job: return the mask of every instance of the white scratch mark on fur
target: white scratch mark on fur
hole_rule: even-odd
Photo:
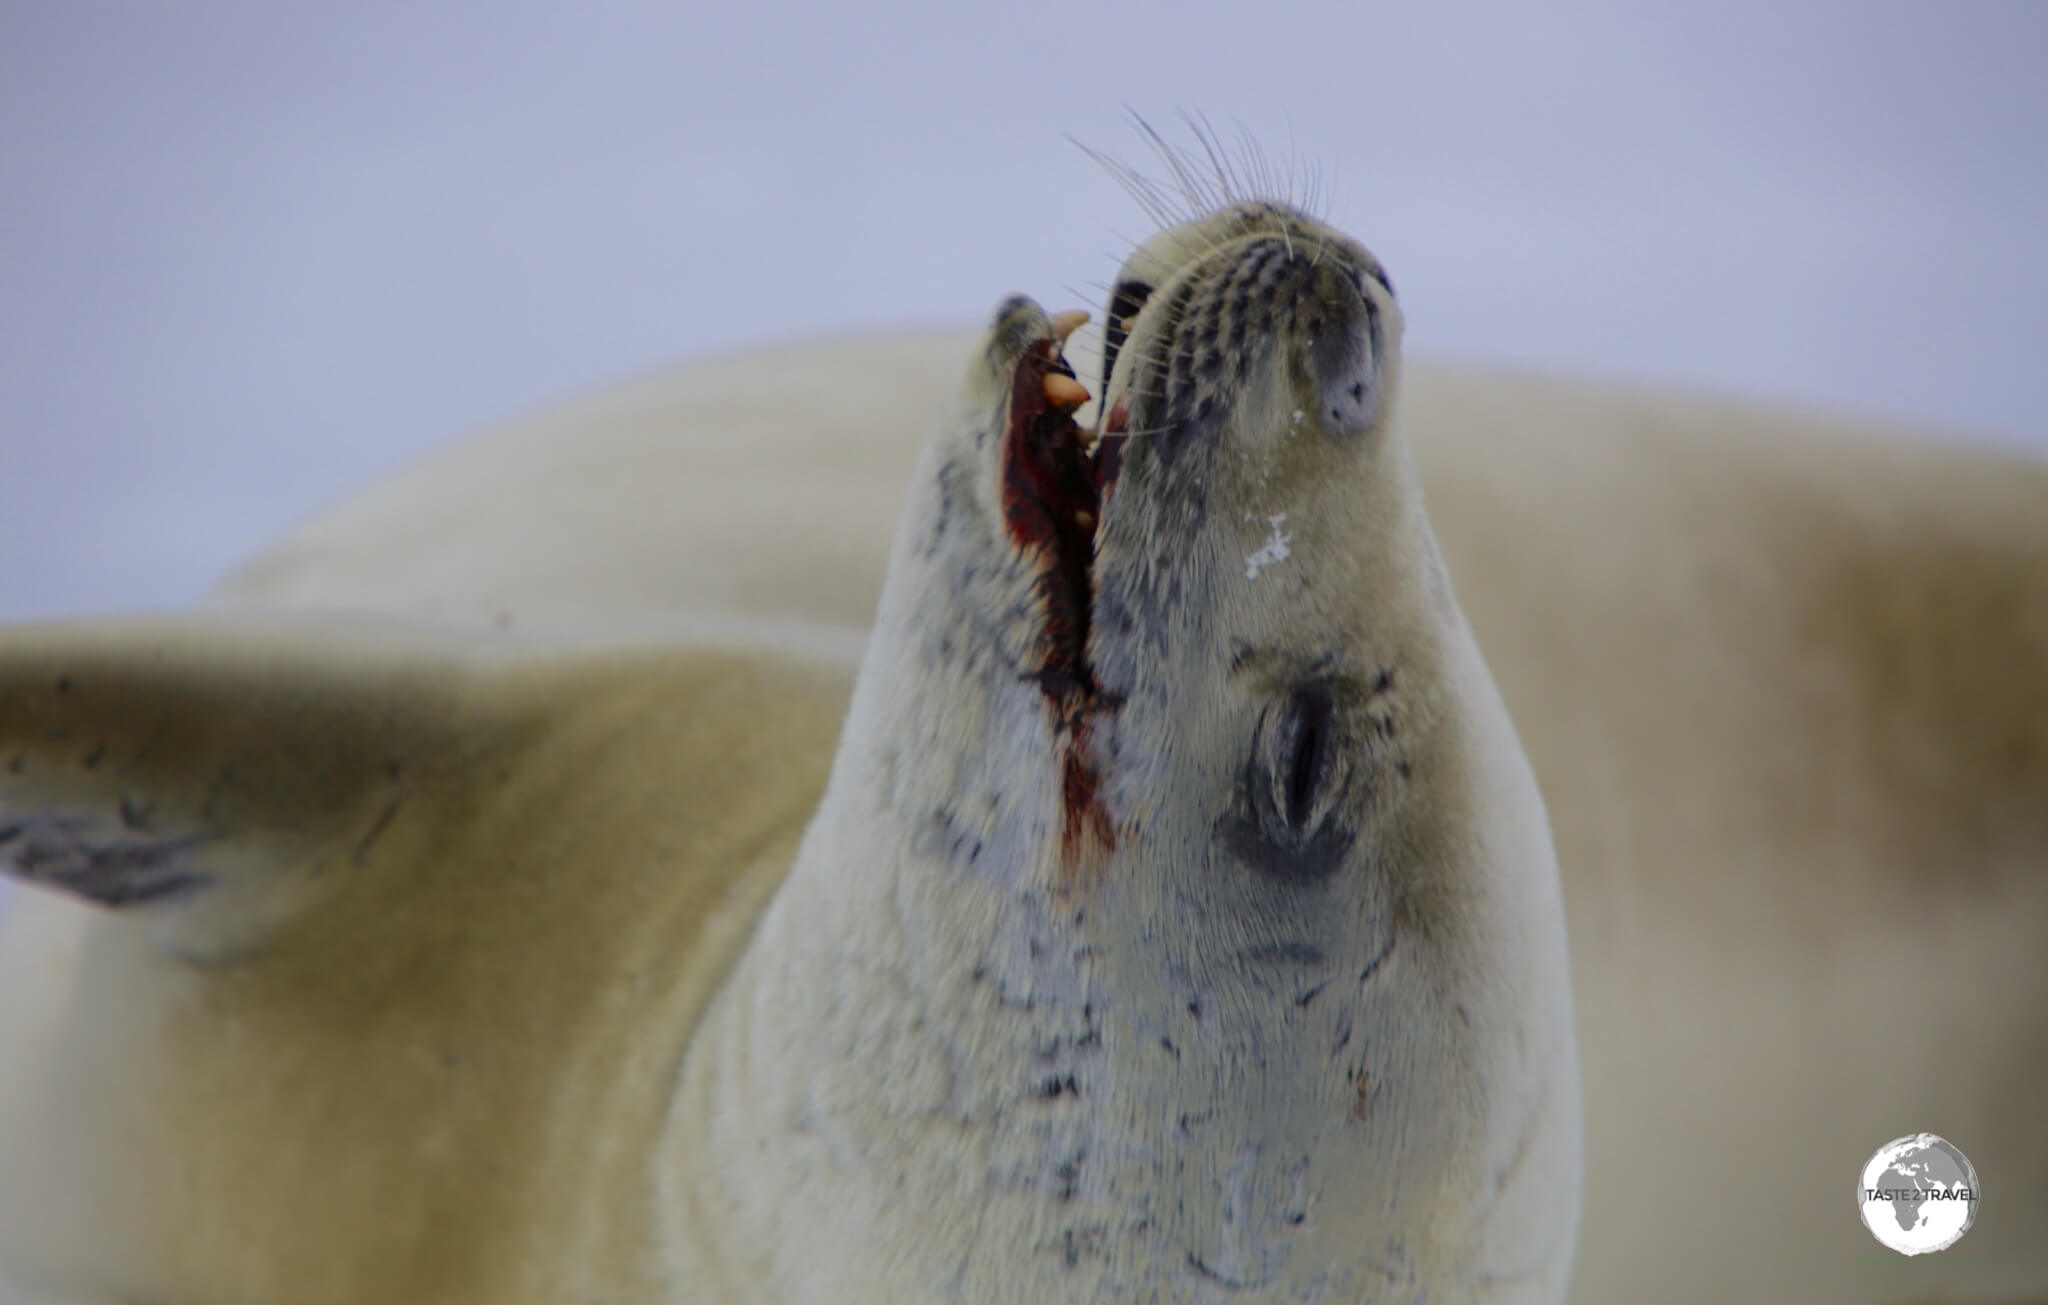
[[[1267,517],[1271,532],[1266,542],[1256,551],[1245,558],[1247,580],[1256,580],[1261,570],[1285,560],[1290,556],[1291,536],[1280,529],[1286,520],[1286,514],[1282,513]]]

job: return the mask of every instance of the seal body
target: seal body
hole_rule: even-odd
[[[301,532],[188,619],[9,631],[0,645],[0,855],[63,895],[30,892],[0,941],[0,1258],[26,1300],[1038,1299],[1095,1293],[1142,1299],[1560,1299],[1585,1157],[1574,1299],[2007,1300],[2044,1292],[2044,1033],[2048,753],[2048,476],[2038,464],[1733,406],[1392,366],[1399,315],[1358,250],[1282,295],[1291,258],[1250,259],[1274,215],[1225,214],[1221,227],[1165,233],[1124,269],[1104,399],[1126,398],[1124,465],[1098,502],[1087,636],[1055,636],[1059,533],[1010,525],[1014,382],[1048,323],[1015,304],[985,333],[824,342],[702,366],[594,398],[450,453]],[[1988,1193],[1965,1260],[1878,1264],[1846,1193],[1872,1146],[1928,1127],[1977,1158]],[[1570,928],[1569,987],[1543,821],[1503,699],[1550,807]],[[1313,344],[1277,315],[1309,301],[1333,305]],[[1285,348],[1228,351],[1233,324]]]
[[[1532,777],[1438,562],[1405,447],[1389,422],[1397,386],[1398,308],[1364,250],[1281,209],[1258,206],[1164,234],[1125,270],[1157,281],[1107,376],[1101,442],[1085,460],[1040,400],[1054,324],[1029,300],[1002,309],[915,470],[833,779],[795,867],[688,1052],[662,1174],[680,1176],[665,1220],[679,1278],[715,1271],[718,1290],[775,1299],[1349,1299],[1391,1293],[1443,1300],[1554,1300],[1565,1284],[1576,1217],[1578,1090],[1556,869]],[[1279,517],[1299,554],[1261,570],[1244,562],[1269,544]]]

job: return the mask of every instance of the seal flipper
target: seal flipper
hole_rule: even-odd
[[[492,732],[519,734],[520,723],[476,706],[479,643],[369,622],[209,615],[57,624],[0,631],[0,874],[148,920],[166,949],[196,960],[216,960],[258,946],[267,933],[409,843],[401,816],[408,803],[449,789],[431,780],[461,756],[493,748]]]

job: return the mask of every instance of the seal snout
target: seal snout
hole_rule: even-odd
[[[1289,430],[1309,419],[1329,437],[1346,441],[1378,427],[1387,412],[1392,345],[1398,337],[1398,313],[1390,283],[1377,260],[1359,244],[1283,205],[1256,203],[1226,209],[1157,235],[1126,262],[1111,297],[1105,340],[1104,404],[1129,403],[1132,425],[1155,438],[1163,457],[1175,457],[1178,446],[1213,435],[1273,379],[1295,392],[1282,416],[1300,409]]]

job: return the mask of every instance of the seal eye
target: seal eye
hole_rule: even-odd
[[[1340,814],[1351,771],[1332,684],[1314,679],[1297,685],[1267,706],[1260,718],[1242,782],[1242,805],[1236,815],[1225,820],[1222,832],[1228,846],[1243,860],[1275,876],[1299,880],[1321,880],[1339,868],[1354,838]]]
[[[1330,709],[1326,690],[1320,699],[1295,712],[1291,759],[1288,764],[1285,808],[1289,827],[1299,831],[1308,823],[1314,800],[1323,787],[1330,768],[1329,730],[1330,726]]]
[[[1331,685],[1322,681],[1312,681],[1295,686],[1286,696],[1269,706],[1261,721],[1257,763],[1264,774],[1261,814],[1278,835],[1302,842],[1313,838],[1334,802],[1339,758],[1334,738],[1335,706]]]
[[[1118,353],[1128,337],[1131,324],[1149,299],[1155,288],[1143,281],[1127,280],[1119,283],[1113,291],[1105,324],[1101,390],[1106,393]]]

